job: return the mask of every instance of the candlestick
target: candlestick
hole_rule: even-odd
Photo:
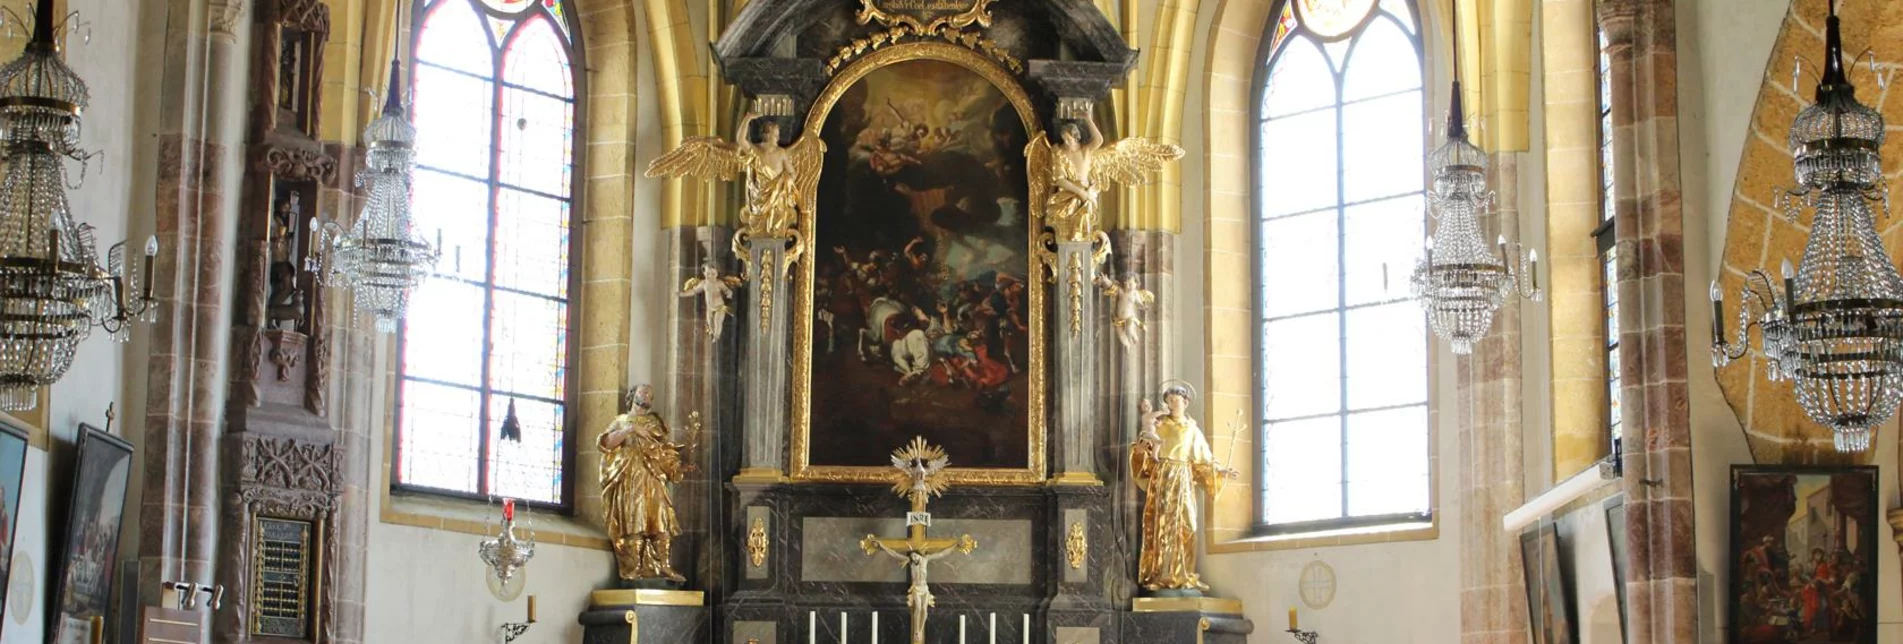
[[[537,611],[536,596],[532,594],[527,596],[527,623],[535,623],[537,620],[536,615]]]
[[[1027,613],[1023,615],[1022,644],[1030,644],[1030,617]]]
[[[104,632],[104,621],[102,616],[92,616],[89,620],[90,640],[92,644],[102,644]]]
[[[1785,309],[1788,317],[1792,314],[1796,295],[1794,284],[1795,272],[1789,260],[1782,260],[1781,271],[1784,287],[1784,299]]]
[[[1538,258],[1537,249],[1529,251],[1530,266],[1528,275],[1529,281],[1529,287],[1533,289],[1538,289],[1538,266],[1539,262]]]
[[[1725,337],[1724,314],[1722,292],[1718,281],[1712,280],[1710,287],[1710,297],[1712,305],[1712,329],[1714,342],[1722,342]]]
[[[839,644],[847,644],[848,638],[848,617],[846,611],[841,611],[840,616],[840,633]]]
[[[809,611],[809,631],[808,644],[817,644],[818,642],[816,635],[816,611]]]
[[[997,644],[997,616],[995,612],[989,615],[990,624],[988,644]]]
[[[1318,640],[1319,636],[1318,632],[1312,631],[1307,631],[1291,628],[1288,632],[1298,641],[1304,644],[1315,644]]]
[[[1298,626],[1297,609],[1291,606],[1288,610],[1288,629],[1291,631],[1297,630]]]
[[[503,517],[505,521],[513,519],[514,511],[514,499],[504,499],[503,506]]]
[[[967,620],[965,615],[959,615],[959,638],[958,640],[959,644],[966,644],[966,624]]]
[[[878,644],[879,640],[879,613],[875,611],[871,615],[871,644]]]

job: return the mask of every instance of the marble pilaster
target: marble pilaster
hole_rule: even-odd
[[[737,353],[734,349],[750,317],[738,301],[728,303],[733,310],[716,340],[705,325],[704,299],[698,295],[679,297],[673,293],[690,278],[701,278],[703,265],[713,263],[722,275],[735,275],[740,268],[726,250],[732,231],[722,226],[678,226],[661,230],[668,255],[662,292],[652,295],[667,302],[666,327],[669,368],[657,386],[664,396],[661,408],[681,439],[698,446],[701,451],[691,456],[698,467],[675,486],[675,502],[683,534],[676,537],[674,552],[676,569],[689,576],[689,587],[706,591],[713,598],[724,592],[723,579],[718,572],[722,557],[732,547],[723,528],[728,516],[722,486],[738,466],[737,441],[738,409],[732,402],[736,389],[733,375]],[[690,437],[690,417],[698,412],[701,425],[696,436]],[[742,296],[745,287],[736,290],[735,300]]]
[[[747,346],[744,369],[748,375],[744,398],[744,457],[738,479],[753,481],[774,481],[784,474],[789,422],[789,364],[791,281],[786,263],[787,240],[761,237],[749,239],[746,288]]]
[[[1097,406],[1098,376],[1101,366],[1096,345],[1105,328],[1096,315],[1099,296],[1094,281],[1098,273],[1097,247],[1092,241],[1079,242],[1058,242],[1053,265],[1056,275],[1052,299],[1054,327],[1047,337],[1055,368],[1052,411],[1058,446],[1057,474],[1052,482],[1065,485],[1100,485],[1094,454],[1098,440]]]

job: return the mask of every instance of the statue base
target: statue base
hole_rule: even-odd
[[[1253,624],[1243,616],[1242,602],[1233,599],[1204,597],[1145,597],[1132,600],[1132,612],[1123,616],[1122,639],[1127,642],[1157,641],[1162,642],[1201,642],[1205,644],[1246,644],[1249,634],[1253,632]]]
[[[590,596],[590,606],[577,620],[583,627],[583,644],[624,644],[630,642],[704,642],[709,636],[709,615],[703,591],[644,589],[612,589],[594,591]]]
[[[638,579],[634,580],[624,579],[616,579],[614,588],[628,590],[647,590],[678,591],[684,586],[684,582],[679,582],[666,579]]]

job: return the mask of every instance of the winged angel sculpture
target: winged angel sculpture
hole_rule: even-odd
[[[1106,183],[1143,184],[1166,163],[1183,157],[1185,151],[1179,146],[1137,137],[1126,138],[1106,144],[1093,118],[1080,119],[1088,128],[1088,139],[1082,138],[1076,121],[1068,121],[1059,126],[1059,140],[1055,145],[1042,136],[1035,137],[1025,151],[1032,178],[1030,199],[1044,204],[1044,216],[1056,232],[1058,241],[1074,242],[1093,241],[1098,235],[1098,199]]]
[[[744,260],[748,255],[743,249],[747,239],[754,237],[790,240],[794,243],[785,260],[790,264],[803,252],[804,242],[796,227],[801,212],[812,212],[826,144],[815,136],[804,136],[790,145],[781,145],[780,124],[770,119],[763,124],[760,143],[753,143],[747,134],[759,114],[750,112],[741,119],[731,142],[712,136],[691,137],[650,164],[645,173],[650,178],[668,177],[731,181],[737,176],[745,176],[746,203],[742,211],[742,226],[733,239],[733,252]]]

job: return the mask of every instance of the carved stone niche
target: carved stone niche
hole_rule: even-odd
[[[261,435],[247,432],[227,436],[223,468],[228,475],[221,521],[231,538],[220,539],[218,581],[226,587],[225,601],[214,618],[214,638],[221,642],[330,642],[337,618],[339,527],[337,519],[343,487],[343,448],[324,438]]]
[[[234,359],[227,419],[232,432],[256,428],[251,409],[267,406],[298,408],[319,419],[326,415],[325,392],[328,385],[328,336],[325,295],[304,265],[309,252],[309,221],[335,206],[324,203],[322,187],[336,184],[340,162],[314,138],[322,103],[322,60],[330,28],[329,8],[320,0],[262,0],[256,4],[247,126],[248,148],[237,235],[239,243],[235,265],[237,289],[231,336]]]

